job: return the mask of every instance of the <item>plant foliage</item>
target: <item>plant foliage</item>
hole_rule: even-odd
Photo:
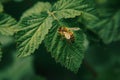
[[[91,26],[89,26],[89,28],[101,37],[104,42],[108,44],[109,43],[114,42],[120,40],[120,23],[119,25],[120,21],[120,10],[118,10],[115,14],[114,12],[114,16],[113,14],[110,18],[104,19],[95,24]]]
[[[41,9],[42,9],[46,6],[50,6],[46,3],[37,3],[34,7],[26,12],[26,14],[24,13],[23,17],[24,16],[26,17],[22,18],[21,19],[19,25],[21,27],[22,27],[20,31],[18,32],[16,37],[17,39],[18,49],[20,53],[20,56],[25,56],[29,55],[35,51],[35,49],[37,49],[44,39],[46,35],[48,32],[48,31],[52,26],[52,22],[53,20],[51,16],[50,16],[46,13],[41,13]],[[42,8],[40,4],[44,5],[42,6]],[[24,15],[27,15],[27,18],[26,16]],[[39,10],[36,10],[37,9]]]
[[[108,44],[120,40],[120,24],[119,26],[120,20],[120,11],[119,9],[114,12],[107,12],[107,9],[103,10],[107,13],[105,15],[103,11],[102,13],[102,9],[99,9],[99,7],[94,7],[96,6],[92,3],[96,3],[92,0],[91,1],[85,0],[57,0],[57,1],[51,4],[50,2],[38,2],[32,7],[24,12],[18,21],[18,22],[12,17],[9,15],[3,12],[4,10],[3,6],[0,2],[0,35],[10,36],[14,36],[17,45],[17,49],[19,57],[25,57],[30,55],[35,52],[35,50],[39,48],[39,46],[43,43],[48,51],[55,60],[57,62],[68,69],[76,73],[78,70],[83,59],[84,59],[84,55],[86,51],[88,46],[88,42],[90,42],[89,38],[93,38],[89,35],[91,34],[87,35],[88,31],[95,35],[106,44]],[[60,31],[59,31],[61,27],[66,27],[67,31],[65,33],[64,29],[60,34]],[[0,48],[0,59],[2,54],[1,49],[1,45]],[[76,27],[80,29],[78,30],[72,30],[70,29],[75,29]],[[19,0],[15,0],[13,1],[18,1],[19,3]],[[9,1],[11,0],[7,0],[5,1]],[[20,0],[23,1],[25,0]]]
[[[84,48],[84,43],[86,40],[83,32],[82,31],[78,31],[80,32],[73,34],[76,35],[75,38],[76,39],[75,43],[69,45],[68,43],[63,41],[59,39],[57,39],[61,37],[56,35],[58,35],[58,31],[57,31],[60,26],[64,25],[60,20],[61,19],[69,18],[73,18],[77,16],[81,16],[84,11],[82,10],[85,9],[87,6],[87,4],[81,4],[85,1],[81,0],[61,0],[57,2],[50,8],[50,4],[46,3],[39,2],[32,7],[32,8],[25,12],[21,18],[21,19],[18,25],[21,27],[21,30],[18,32],[16,38],[17,36],[18,51],[20,52],[20,56],[25,56],[29,55],[35,51],[39,46],[45,38],[46,34],[47,36],[45,43],[46,45],[49,49],[48,49],[51,53],[51,54],[55,59],[58,63],[59,62],[66,67],[72,71],[76,71],[75,72],[78,70],[82,60],[84,56],[85,49]],[[53,23],[54,21],[56,25],[57,23],[59,26],[54,26]],[[48,35],[48,33],[50,29],[50,33]],[[51,30],[52,27],[54,30]],[[57,48],[54,47],[58,46],[57,47]],[[76,49],[75,50],[75,51],[72,50]],[[56,29],[54,29],[55,27]]]
[[[4,13],[0,13],[0,34],[4,35],[9,36],[13,35],[17,29],[15,28],[16,20],[10,16]]]
[[[3,6],[0,1],[0,13],[3,12]]]
[[[55,24],[52,29],[51,29],[49,33],[51,35],[47,35],[45,40],[45,44],[49,52],[51,52],[52,57],[54,57],[56,61],[56,62],[60,62],[61,64],[72,71],[77,72],[79,68],[83,58],[84,58],[85,47],[87,47],[87,44],[86,37],[82,31],[78,31],[74,32],[75,41],[73,43],[63,38],[59,35],[58,30],[60,26],[61,25]]]

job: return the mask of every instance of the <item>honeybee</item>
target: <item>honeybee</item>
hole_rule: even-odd
[[[72,28],[64,27],[60,27],[58,30],[59,34],[68,40],[68,41],[73,42],[74,42],[74,35],[73,31],[77,31],[81,29],[76,27]]]

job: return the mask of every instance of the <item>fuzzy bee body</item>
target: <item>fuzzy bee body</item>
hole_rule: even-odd
[[[74,42],[74,40],[75,40],[73,31],[76,31],[80,29],[78,28],[70,28],[64,27],[60,27],[58,30],[59,34],[64,37],[64,38],[70,42]]]

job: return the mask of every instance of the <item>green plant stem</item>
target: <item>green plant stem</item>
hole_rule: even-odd
[[[47,13],[54,18],[58,23],[59,25],[63,25],[63,24],[54,14],[54,12],[47,11],[49,12]]]

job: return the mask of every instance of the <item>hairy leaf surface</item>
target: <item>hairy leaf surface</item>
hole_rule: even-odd
[[[39,14],[42,12],[49,10],[51,8],[51,4],[47,2],[40,2],[36,3],[33,7],[29,9],[23,14],[21,18],[27,17],[32,15]]]
[[[18,45],[18,49],[20,53],[20,56],[25,56],[29,55],[35,51],[35,48],[36,50],[44,39],[46,35],[48,32],[48,31],[52,26],[52,18],[50,17],[44,18],[46,17],[43,17],[39,18],[41,17],[37,18],[42,20],[34,22],[34,24],[24,26],[26,27],[24,28],[17,33],[17,39]]]
[[[87,8],[88,5],[85,3],[84,4],[84,0],[62,0],[58,1],[58,2],[54,4],[52,8],[54,8],[52,10],[54,14],[58,19],[65,18],[73,18],[77,16],[80,16],[85,8]]]
[[[16,20],[10,16],[6,14],[2,13],[0,13],[0,34],[10,36],[8,35],[13,35],[16,29],[15,29],[14,25],[16,24]]]
[[[47,35],[45,39],[45,44],[48,50],[51,54],[54,59],[55,57],[56,62],[59,62],[60,63],[68,69],[72,71],[77,72],[84,57],[85,47],[87,47],[87,41],[85,37],[85,36],[82,31],[78,31],[74,32],[75,42],[71,43],[73,42],[70,42],[64,38],[62,38],[60,34],[58,32],[58,27],[59,29],[58,25],[54,25],[50,31],[49,34],[51,35]]]
[[[46,11],[50,8],[50,4],[49,3],[37,2],[39,3],[35,4],[32,8],[25,12],[21,18],[21,19],[18,25],[20,27],[20,31],[18,31],[16,35],[18,47],[19,54],[20,52],[19,56],[23,56],[21,57],[29,55],[35,51],[35,49],[37,49],[44,39],[46,35],[47,33],[48,35],[48,31],[52,26],[52,24],[53,18],[47,14],[48,13],[44,11]]]

